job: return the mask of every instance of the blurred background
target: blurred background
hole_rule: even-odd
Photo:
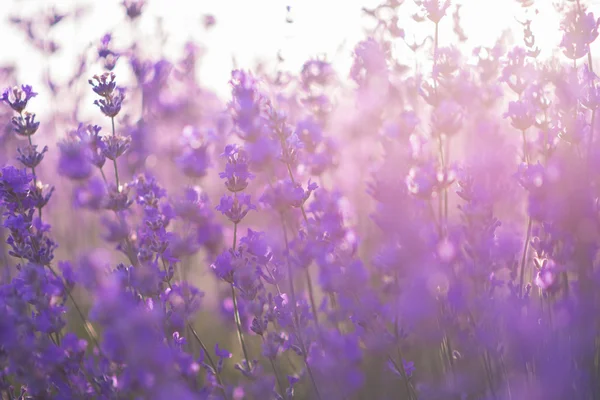
[[[50,147],[42,169],[37,171],[39,181],[58,188],[44,215],[52,225],[52,233],[60,244],[56,259],[74,259],[91,250],[96,259],[106,260],[113,256],[101,235],[106,231],[99,216],[74,206],[78,185],[55,173],[59,153],[57,142],[80,122],[101,125],[103,133],[110,132],[111,124],[92,103],[96,97],[87,80],[105,71],[107,58],[98,55],[108,49],[121,56],[114,69],[118,84],[128,89],[123,111],[116,120],[116,132],[132,138],[132,148],[118,162],[124,183],[147,171],[154,174],[172,197],[181,196],[184,185],[199,185],[209,198],[211,212],[225,190],[218,176],[220,156],[226,142],[234,139],[225,107],[231,96],[229,82],[233,68],[249,69],[265,83],[262,87],[286,112],[299,105],[297,80],[288,86],[277,81],[287,74],[298,76],[307,61],[315,58],[329,61],[338,76],[330,91],[333,111],[324,136],[342,143],[334,168],[319,176],[319,186],[341,190],[345,216],[355,228],[367,260],[378,249],[376,227],[369,219],[375,203],[366,192],[381,144],[373,138],[381,133],[371,110],[380,108],[393,113],[401,109],[377,91],[355,91],[349,75],[356,45],[374,32],[379,24],[371,11],[385,0],[147,0],[139,17],[128,16],[122,0],[0,0],[0,88],[27,83],[39,94],[28,109],[36,113],[41,124],[34,143]],[[523,43],[523,24],[529,19],[542,59],[567,60],[560,52],[560,17],[553,0],[456,0],[440,24],[439,47],[457,46],[466,59],[479,46],[492,47],[502,37],[508,48]],[[415,76],[431,74],[433,24],[423,19],[414,0],[405,0],[395,23],[396,35],[388,39],[397,66],[414,68]],[[217,284],[208,267],[219,249],[220,244],[181,260],[184,273],[190,272],[190,281],[208,293],[205,302],[207,311],[200,319],[209,318],[210,310],[225,310],[221,327],[199,322],[197,328],[213,340],[233,331],[227,289]],[[206,177],[191,177],[178,166],[179,157],[190,149],[197,150],[206,144],[210,170]],[[0,138],[0,164],[13,163],[17,148],[25,143],[6,128]],[[507,191],[501,212],[517,214],[522,211],[515,204],[525,205],[520,191]],[[477,130],[467,126],[465,138],[453,143],[452,158],[461,159],[458,147],[471,140]],[[471,146],[474,154],[495,155],[500,147],[488,139],[485,147]],[[249,215],[243,227],[262,228],[270,223],[262,216]],[[215,219],[223,225],[224,243],[230,243],[234,232],[220,214]],[[254,182],[249,191],[257,199],[268,182]],[[597,17],[600,13],[600,0],[584,2]],[[509,148],[502,164],[512,167],[516,152]],[[401,184],[403,178],[394,164],[385,169]],[[0,107],[0,124],[9,123],[11,111]],[[408,78],[397,85],[418,97]],[[298,175],[303,183],[311,177],[311,172],[299,168]],[[464,40],[458,41],[454,23],[459,19]],[[426,122],[428,110],[414,108],[416,114]],[[519,214],[505,219],[523,225]],[[515,143],[521,140],[518,135],[505,135]],[[182,232],[189,228],[183,224],[175,226]],[[518,231],[504,223],[507,232]],[[591,47],[598,54],[598,40]],[[526,3],[535,3],[533,7],[520,7]],[[235,346],[235,338],[231,335],[230,346]],[[125,261],[122,253],[116,261]],[[473,115],[482,110],[468,110]]]
[[[252,68],[257,61],[275,63],[278,67],[297,73],[307,59],[323,54],[343,76],[349,70],[352,59],[352,49],[365,35],[365,29],[372,28],[372,23],[364,18],[364,10],[372,9],[382,1],[376,0],[259,0],[255,1],[237,0],[153,0],[146,3],[143,17],[137,20],[137,34],[134,40],[144,40],[163,32],[166,36],[153,49],[156,53],[174,57],[181,53],[184,43],[191,40],[201,46],[203,59],[197,72],[203,86],[213,89],[222,97],[228,96],[228,81],[232,67]],[[104,34],[112,33],[116,46],[128,44],[131,37],[121,0],[96,1],[92,0],[2,0],[0,7],[0,36],[3,42],[0,64],[15,63],[19,65],[19,79],[37,86],[42,76],[43,56],[25,43],[23,31],[14,22],[14,18],[37,15],[41,18],[53,9],[59,14],[78,12],[80,18],[68,18],[53,30],[50,39],[59,44],[58,55],[52,58],[51,72],[56,80],[65,79],[77,68],[77,57],[92,44],[96,45]],[[509,0],[458,0],[453,2],[452,10],[459,5],[461,22],[471,47],[492,45],[505,30],[513,30],[521,36],[519,21],[527,17],[518,2]],[[551,0],[538,1],[530,11],[536,12],[532,26],[542,53],[549,56],[560,42],[559,21]],[[417,24],[407,10],[417,13],[418,7],[409,0],[403,5],[399,25],[405,31],[407,42],[419,42],[432,33],[423,31],[428,24]],[[440,46],[450,45],[452,23],[449,19],[440,25]],[[399,52],[408,58],[412,56],[405,43],[398,39]],[[590,5],[590,11],[598,11],[600,2],[593,0]],[[37,29],[38,22],[31,27]]]

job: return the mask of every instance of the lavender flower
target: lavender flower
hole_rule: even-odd
[[[35,121],[36,116],[34,113],[24,112],[22,115],[16,116],[12,118],[12,121],[14,132],[21,136],[28,137],[34,135],[37,131],[41,122]]]
[[[228,195],[223,195],[218,206],[216,206],[216,210],[220,211],[224,215],[232,222],[235,224],[239,223],[247,214],[251,210],[256,210],[256,206],[251,203],[251,196],[243,193],[234,196]]]
[[[39,93],[33,92],[32,87],[28,85],[21,85],[21,88],[15,86],[14,88],[8,88],[4,90],[0,99],[2,101],[9,105],[14,111],[20,114],[24,111],[30,99],[36,96]]]
[[[226,180],[225,184],[229,191],[236,193],[244,190],[248,185],[250,179],[254,178],[253,174],[249,172],[248,157],[245,150],[235,145],[227,145],[222,156],[228,159],[224,172],[219,173],[219,177]]]

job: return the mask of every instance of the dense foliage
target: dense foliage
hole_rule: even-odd
[[[459,10],[447,0],[415,0],[421,11],[412,17],[431,33],[431,41],[410,44],[398,22],[406,3],[392,0],[364,13],[377,24],[355,48],[351,73],[340,73],[324,58],[309,59],[298,73],[233,70],[227,105],[200,85],[195,74],[201,51],[189,42],[180,61],[146,56],[139,45],[118,48],[109,33],[84,55],[74,77],[58,84],[46,76],[52,111],[45,120],[36,118],[37,88],[16,82],[17,67],[1,69],[0,80],[10,87],[2,93],[0,151],[1,260],[0,301],[0,391],[2,399],[471,399],[600,399],[600,150],[597,137],[600,78],[595,74],[590,46],[598,37],[599,22],[580,0],[555,5],[562,15],[560,56],[542,59],[529,20],[523,23],[523,43],[513,44],[504,36],[492,48],[479,47],[469,56],[461,49],[468,39],[461,28]],[[61,47],[47,35],[64,20],[78,15],[51,14],[10,20],[37,50],[49,58]],[[144,14],[145,1],[125,0],[122,9],[132,28]],[[439,25],[453,24],[455,46],[439,47]],[[404,65],[392,43],[406,43],[419,67]],[[92,95],[97,109],[91,120],[83,120],[81,106]],[[207,30],[217,22],[208,15],[204,22]],[[519,0],[525,10],[534,1]]]

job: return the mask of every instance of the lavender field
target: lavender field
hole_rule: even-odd
[[[477,45],[473,37],[486,32],[485,20],[463,30],[469,1],[429,0],[389,0],[361,9],[362,39],[349,43],[348,66],[317,50],[292,71],[285,60],[305,51],[290,44],[285,51],[240,67],[238,61],[209,63],[213,78],[197,73],[206,66],[207,44],[221,20],[208,12],[196,17],[199,37],[172,45],[169,26],[149,25],[149,10],[185,7],[185,1],[121,0],[101,34],[85,38],[66,27],[97,18],[87,6],[60,7],[60,2],[10,0],[27,6],[0,13],[1,28],[12,35],[0,64],[0,399],[316,400],[600,400],[600,114],[600,80],[593,52],[600,25],[600,7],[591,0],[498,0],[520,11],[492,45]],[[282,25],[294,26],[293,7],[280,2]],[[555,26],[535,25],[548,11],[557,18]],[[212,48],[228,51],[227,43],[216,41]],[[233,26],[232,34],[243,36],[242,28]]]

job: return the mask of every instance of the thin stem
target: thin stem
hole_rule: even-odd
[[[312,311],[316,326],[319,326],[318,312],[316,307],[316,303],[310,273],[307,268],[306,277]],[[291,181],[295,186],[296,182],[289,162],[286,162],[287,171]],[[280,131],[278,134],[283,152],[287,153],[284,138]],[[308,229],[308,218],[303,205],[301,203],[300,208],[301,212]],[[286,153],[286,159],[288,158]]]
[[[190,322],[187,322],[187,326],[196,340],[199,344],[207,359],[214,372],[216,378],[225,399],[229,399],[228,398],[225,391],[224,386],[219,373],[215,364],[206,346],[201,339],[198,334],[195,330]],[[166,276],[168,276],[168,269],[163,257],[161,260]],[[171,290],[173,289],[170,278],[165,281]]]
[[[237,233],[238,223],[234,223],[233,240],[233,244],[232,249],[234,252],[237,246]]]
[[[116,132],[115,127],[114,117],[111,117],[112,131],[112,135],[113,137],[116,136]]]
[[[411,400],[413,399],[412,391],[410,385],[406,376],[406,372],[404,366],[404,364],[402,358],[400,358],[400,366],[394,359],[394,358],[389,355],[388,356],[388,360],[390,361],[397,371],[399,371],[403,380],[405,384],[405,388],[408,395],[408,399]],[[401,355],[399,352],[399,357],[401,357]]]
[[[544,109],[544,138],[543,151],[544,163],[548,164],[547,163],[549,158],[549,123],[547,113],[547,109]]]
[[[100,172],[104,182],[106,183],[104,184],[108,184],[108,182],[105,174],[102,168],[99,168]]]
[[[273,370],[274,374],[276,378],[277,385],[279,392],[283,397],[284,394],[284,387],[280,379],[280,376],[276,367],[274,359],[270,357],[268,357],[271,366]],[[264,342],[266,341],[265,340],[264,336],[261,336],[263,341]]]
[[[119,183],[119,179],[117,163],[116,158],[114,161],[113,159],[113,163],[115,174],[115,180],[118,193],[119,191],[120,193]]]
[[[492,396],[495,400],[497,397],[493,380],[493,372],[490,358],[488,350],[484,350],[486,351],[483,354],[484,368],[486,371],[486,375]]]
[[[94,344],[98,349],[100,351],[101,351],[98,339],[97,340],[97,335],[92,325],[88,321],[78,304],[72,295],[71,291],[68,289],[65,283],[63,283],[64,288],[67,295],[73,304],[77,312],[83,323],[83,325]],[[62,281],[62,279],[54,269],[50,265],[46,265],[49,269],[56,278]]]
[[[447,225],[448,213],[448,194],[447,189],[448,188],[444,187],[442,197],[444,197],[440,199],[440,220],[443,227],[445,229]],[[445,178],[447,172],[447,161],[446,157],[444,153],[444,148],[442,135],[440,134],[438,138],[438,146],[440,158],[440,161],[442,168],[443,173]],[[443,208],[441,207],[443,203]]]
[[[31,168],[33,176],[34,184],[34,185],[37,191],[37,177],[35,169],[36,168],[32,166]],[[41,221],[42,217],[42,207],[39,207],[38,210],[38,215]],[[30,146],[33,147],[33,145],[31,135],[28,136],[28,141]]]
[[[526,131],[524,130],[521,131],[522,133],[523,149],[524,159],[527,164],[531,163],[530,162],[530,160],[528,152],[526,136]]]
[[[532,227],[532,222],[533,222],[531,217],[529,217],[528,220],[526,236],[523,248],[522,256],[520,266],[519,290],[519,297],[522,297],[523,291],[524,276],[525,262],[526,262],[528,249],[530,238]]]
[[[316,325],[319,326],[318,310],[316,304],[314,292],[311,278],[309,270],[307,266],[305,277],[306,276],[308,292],[309,292],[309,302],[310,300],[313,315]],[[301,205],[300,208],[303,218],[306,224],[308,230],[308,218],[303,205]],[[289,176],[293,184],[295,184],[295,181],[290,165],[286,163]]]
[[[248,368],[252,367],[251,366],[251,362],[249,358],[242,330],[238,305],[235,290],[233,283],[231,283],[231,293],[233,302],[234,312],[234,317],[236,325],[237,330],[238,338],[240,342],[244,356],[246,360]]]
[[[434,41],[434,71],[437,66],[438,47],[439,45],[439,22],[435,22]]]
[[[213,360],[209,353],[207,348],[189,321],[188,323],[188,327],[192,333],[198,343],[199,343],[215,374],[215,376],[225,399],[228,399],[224,386],[219,373]]]
[[[402,354],[399,341],[400,341],[399,329],[398,322],[398,318],[397,314],[394,318],[394,336],[397,348],[398,355],[400,364],[399,366],[396,364],[391,356],[388,356],[397,369],[401,373],[404,383],[406,392],[409,400],[413,399],[412,391],[410,389],[409,383],[405,368]],[[394,279],[395,287],[399,289],[399,283],[398,272],[396,271],[394,275]]]
[[[291,300],[293,305],[294,319],[294,329],[296,332],[302,353],[303,358],[312,384],[318,399],[322,399],[312,372],[312,370],[308,361],[308,354],[300,331],[299,320],[297,309],[297,303],[293,280],[293,276],[292,267],[289,258],[289,242],[285,222],[282,214],[280,214],[280,218],[285,242],[286,258],[286,262],[288,270],[288,275],[290,283],[290,293],[292,298]]]
[[[588,147],[588,166],[592,154],[592,150],[594,143],[594,132],[595,122],[596,110],[595,108],[592,112],[590,130],[590,135]]]
[[[231,292],[234,310],[234,318],[237,330],[238,339],[242,348],[243,354],[247,364],[247,368],[251,368],[251,361],[249,357],[242,330],[241,321],[235,288],[233,282],[231,282]],[[234,223],[234,227],[232,249],[234,253],[237,246],[237,231],[238,223]]]
[[[36,174],[35,169],[34,167],[31,167],[34,181],[34,184],[38,185],[37,184],[37,178]],[[29,135],[28,138],[29,145],[33,147],[33,145],[31,135]]]
[[[116,159],[117,158],[113,159],[113,163],[115,175],[115,179],[116,183],[117,191],[120,192],[119,185],[119,181],[118,168]],[[111,117],[112,131],[113,138],[115,135],[116,137],[116,133],[115,126],[114,117]]]
[[[444,175],[444,179],[447,179],[448,167],[448,165],[450,161],[450,137],[446,135],[445,146],[445,156]],[[446,186],[444,190],[444,213],[446,224],[448,220],[448,187]]]
[[[435,100],[435,104],[437,104],[438,97],[437,76],[437,64],[439,40],[439,22],[435,23],[434,39],[434,43],[433,66],[432,75],[434,90]]]

